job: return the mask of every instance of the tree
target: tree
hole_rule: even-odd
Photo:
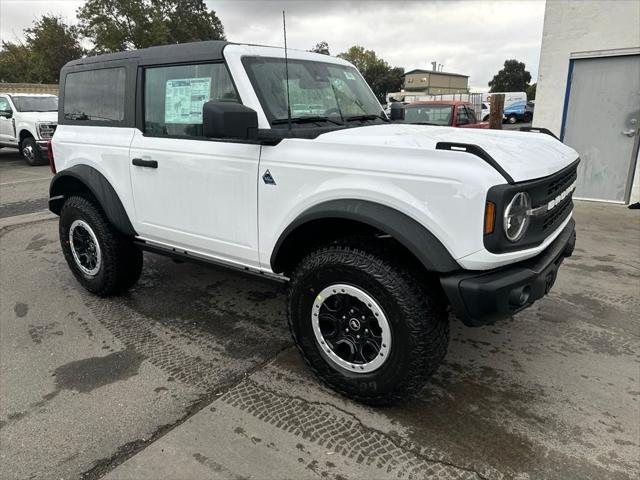
[[[35,21],[32,27],[25,30],[26,46],[30,51],[35,75],[40,83],[58,83],[60,70],[68,61],[83,57],[84,51],[78,40],[79,34],[77,27],[66,25],[60,17],[46,15]]]
[[[225,40],[223,25],[214,10],[209,10],[203,0],[88,0],[77,12],[82,34],[93,42],[95,53],[101,53],[143,48],[152,46],[203,40]]]
[[[382,64],[388,67],[388,64],[383,60],[377,57],[376,53],[372,50],[365,50],[365,47],[354,45],[345,52],[338,54],[337,56],[350,62],[365,76],[365,72],[370,69],[375,68],[378,64]]]
[[[490,92],[521,92],[526,91],[532,76],[525,69],[525,64],[514,59],[505,60],[503,69],[498,72],[488,84],[490,88]]]
[[[338,54],[338,57],[345,59],[354,65],[361,73],[375,94],[379,101],[384,102],[387,93],[400,90],[403,82],[402,76],[405,69],[398,67],[391,68],[386,61],[378,57],[373,50],[367,50],[361,46],[352,46],[348,51]]]
[[[0,55],[0,82],[15,83],[34,83],[38,82],[35,71],[33,67],[32,54],[29,48],[22,44],[2,41]]]
[[[537,83],[531,84],[533,85],[528,86],[526,91],[527,95],[527,99],[528,101],[535,100],[536,95]]]
[[[327,42],[326,41],[322,41],[318,43],[310,50],[308,51],[326,55],[330,55],[329,46]]]
[[[62,18],[52,15],[45,15],[34,21],[31,27],[24,30],[26,40],[25,43],[2,42],[0,53],[0,81],[16,83],[58,83],[60,70],[64,64],[71,60],[79,58],[85,54],[78,40],[79,33],[77,27],[65,24]]]

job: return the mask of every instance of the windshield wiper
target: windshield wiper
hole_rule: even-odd
[[[294,117],[290,119],[292,124],[293,123],[301,124],[305,123],[326,122],[332,123],[336,125],[342,125],[342,123],[335,120],[333,120],[326,116],[307,116],[305,117]],[[290,120],[286,118],[279,118],[281,119],[276,119],[271,122],[272,125],[283,124],[287,124]]]
[[[371,120],[380,119],[386,122],[387,122],[391,121],[389,119],[381,115],[373,114],[366,114],[362,115],[358,115],[350,116],[345,117],[345,121],[350,122],[348,121],[365,120]]]

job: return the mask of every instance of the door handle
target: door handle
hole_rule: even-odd
[[[132,160],[132,164],[136,166],[152,168],[158,168],[158,162],[155,160],[146,160],[139,158],[133,158]]]
[[[635,129],[631,129],[629,130],[620,132],[623,134],[629,137],[633,137],[635,134]]]

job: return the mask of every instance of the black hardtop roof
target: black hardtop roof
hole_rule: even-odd
[[[176,63],[188,61],[211,60],[223,60],[222,52],[225,46],[231,43],[226,41],[219,41],[205,41],[157,46],[137,50],[133,50],[86,57],[68,62],[65,66],[65,68],[77,66],[104,63],[115,61],[134,60],[141,64],[157,64]]]

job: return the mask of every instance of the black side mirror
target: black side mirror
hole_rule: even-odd
[[[8,119],[12,118],[12,111],[8,110],[2,110],[4,111],[0,111],[0,116]]]
[[[211,138],[223,138],[242,140],[257,140],[258,126],[257,112],[241,104],[233,102],[220,102],[208,101],[203,106],[203,136]]]
[[[399,121],[404,120],[404,105],[400,102],[392,102],[390,108],[390,117],[392,121]]]

